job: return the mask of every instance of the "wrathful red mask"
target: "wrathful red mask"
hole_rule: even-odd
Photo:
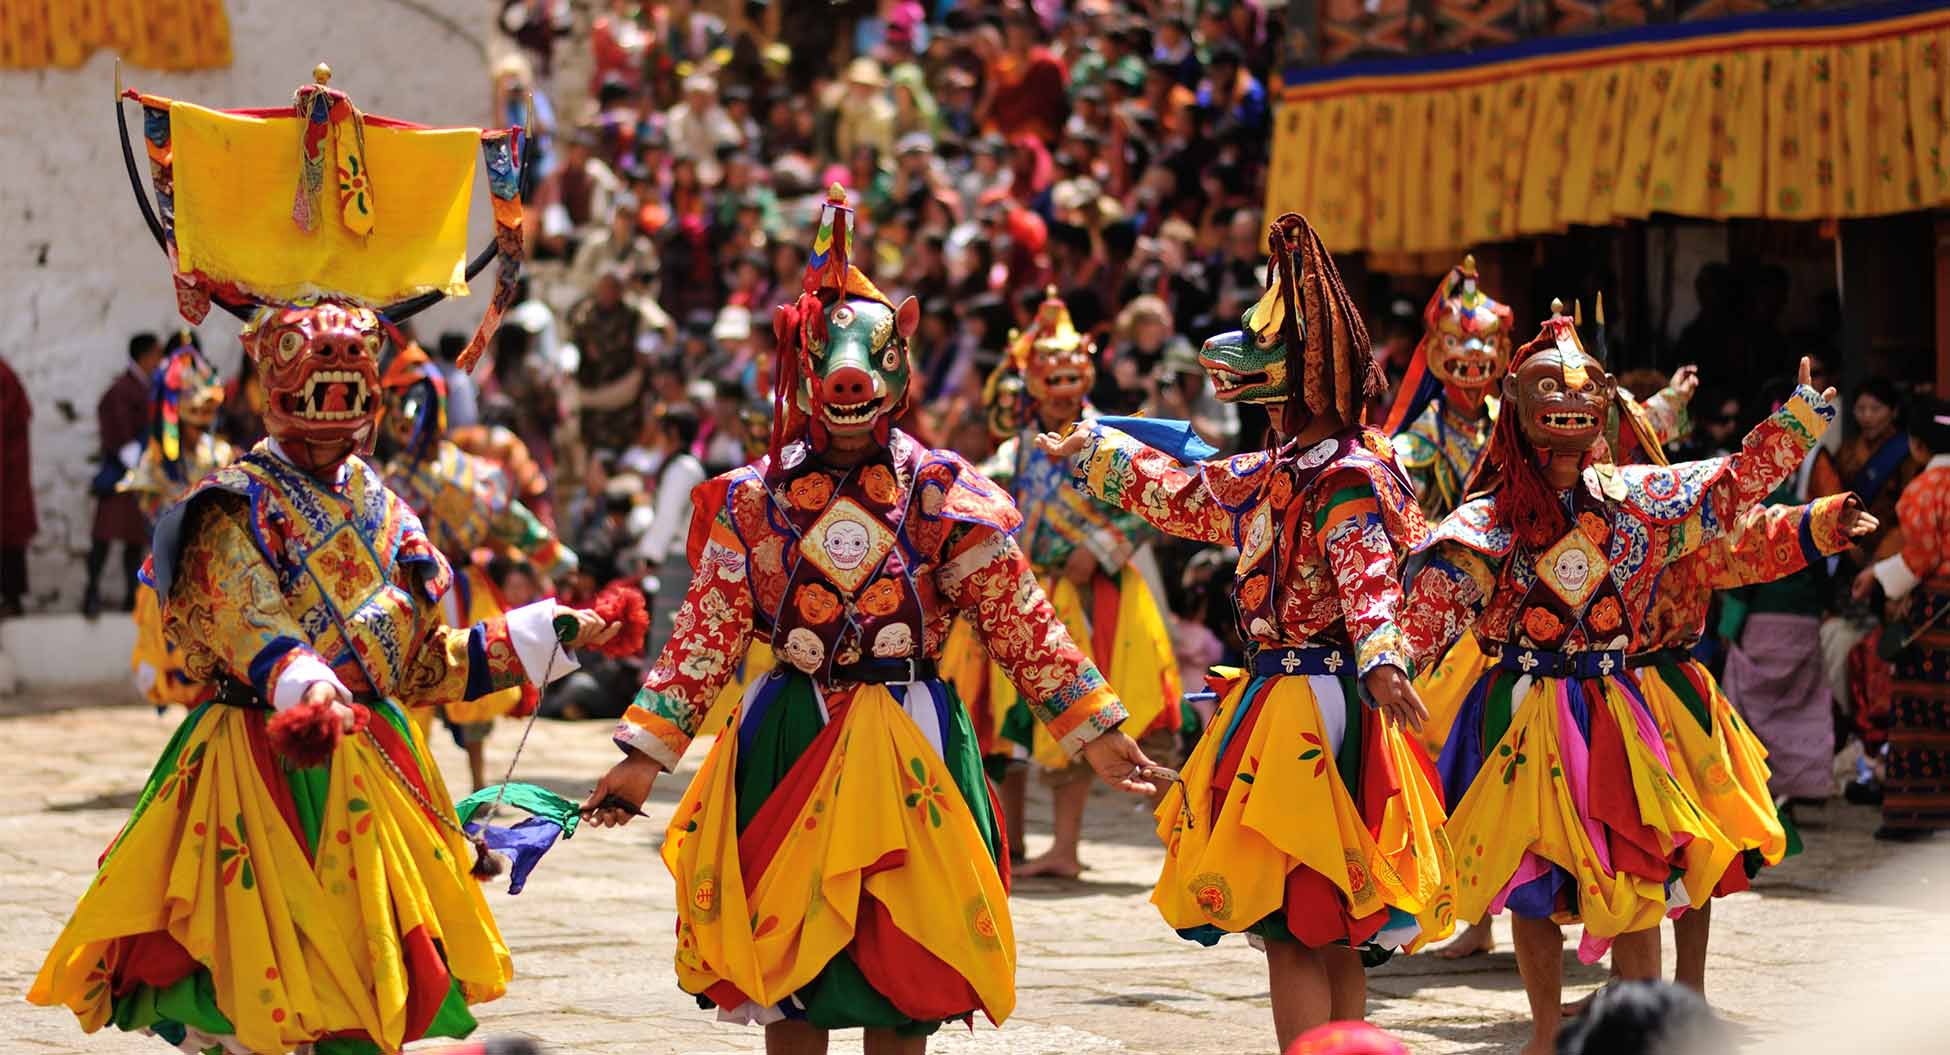
[[[293,463],[314,474],[328,475],[351,455],[370,448],[380,408],[378,366],[381,332],[377,315],[371,309],[328,303],[262,308],[240,335],[246,350],[256,366],[267,397],[264,419],[267,431]]]

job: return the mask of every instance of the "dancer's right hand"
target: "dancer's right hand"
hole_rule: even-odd
[[[1427,711],[1406,674],[1398,668],[1391,665],[1381,665],[1370,671],[1363,679],[1364,685],[1380,710],[1391,719],[1411,730],[1419,730],[1428,717]]]
[[[1797,376],[1797,385],[1803,387],[1811,387],[1812,381],[1812,358],[1804,356],[1799,361]],[[1824,403],[1832,404],[1837,398],[1837,390],[1831,386],[1821,393],[1821,398]]]
[[[349,701],[341,697],[337,687],[331,681],[318,681],[312,683],[301,696],[300,705],[328,704],[342,734],[350,734],[356,731],[358,718]]]
[[[619,827],[629,822],[637,813],[602,804],[613,797],[639,810],[647,799],[657,776],[663,772],[662,768],[648,756],[636,750],[631,750],[599,780],[579,810],[595,827]]]

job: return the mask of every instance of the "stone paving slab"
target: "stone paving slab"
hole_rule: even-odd
[[[1011,899],[1019,945],[1018,1009],[1004,1029],[946,1030],[929,1049],[947,1055],[1095,1053],[1223,1055],[1272,1049],[1264,960],[1240,940],[1207,950],[1175,939],[1146,900],[1159,860],[1147,817],[1124,797],[1100,787],[1087,816],[1086,881],[1025,880]],[[1865,1022],[1892,1029],[1902,1013],[1934,1014],[1939,1041],[1950,1016],[1950,840],[1896,848],[1871,840],[1874,812],[1838,804],[1806,814],[1807,853],[1763,874],[1753,890],[1716,904],[1711,997],[1757,1051],[1821,1036],[1839,1020],[1857,1042]],[[506,998],[477,1009],[486,1033],[526,1033],[558,1053],[708,1053],[762,1050],[760,1031],[717,1024],[674,987],[671,969],[674,890],[656,854],[665,821],[708,744],[699,743],[681,773],[658,784],[644,820],[618,832],[589,830],[551,853],[521,896],[490,895],[519,972]],[[11,907],[0,919],[0,1053],[161,1052],[157,1041],[108,1032],[84,1036],[65,1011],[30,1007],[21,997],[175,723],[143,706],[106,706],[125,694],[109,691],[6,701],[0,708],[0,740],[9,750],[0,781],[0,885]],[[1501,924],[1499,953],[1458,964],[1426,956],[1399,958],[1371,973],[1370,1018],[1428,1055],[1514,1051],[1526,1035],[1524,996]],[[615,757],[604,723],[537,723],[519,777],[579,795]],[[1601,982],[1604,972],[1565,954],[1572,996]],[[442,735],[435,749],[453,787],[465,783],[463,757]],[[491,772],[503,766],[520,728],[508,722],[490,740]],[[1031,849],[1047,836],[1048,800],[1038,788],[1031,809]],[[858,1035],[836,1039],[834,1052],[858,1052]]]

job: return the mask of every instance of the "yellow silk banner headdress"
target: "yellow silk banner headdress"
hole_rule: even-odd
[[[180,314],[199,323],[213,304],[247,321],[259,305],[330,301],[367,306],[396,323],[447,296],[466,295],[468,281],[497,257],[502,261],[484,320],[459,360],[464,369],[477,360],[513,295],[522,257],[521,132],[515,129],[433,128],[359,112],[343,92],[327,87],[331,70],[322,64],[288,107],[219,111],[122,88],[117,76],[118,117],[130,179],[156,241],[172,259]],[[486,164],[495,220],[495,246],[468,261],[466,235],[477,148]],[[144,132],[157,206],[153,210],[143,191],[119,100],[132,98],[144,105]],[[338,196],[334,218],[323,214],[327,180]],[[383,197],[375,193],[375,173],[388,184]]]

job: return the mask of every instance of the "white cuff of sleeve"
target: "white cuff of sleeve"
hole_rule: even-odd
[[[271,693],[271,704],[276,711],[285,711],[297,706],[312,685],[323,681],[332,685],[341,702],[351,702],[351,694],[328,665],[314,655],[300,653],[290,661],[278,678]]]
[[[1885,595],[1892,599],[1904,598],[1921,580],[1909,570],[1901,554],[1897,552],[1873,565],[1874,575],[1883,588]]]
[[[542,600],[508,611],[505,617],[513,647],[529,681],[538,687],[563,677],[579,668],[579,662],[561,647],[552,624],[557,605],[552,600]]]
[[[660,766],[667,773],[675,771],[681,759],[681,754],[648,730],[627,720],[619,720],[613,734],[613,739],[620,747],[633,749],[642,753]]]

